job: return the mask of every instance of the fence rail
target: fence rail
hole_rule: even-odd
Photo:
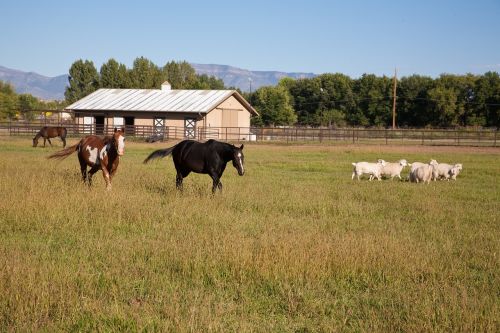
[[[395,129],[338,128],[334,129],[322,128],[300,128],[296,127],[284,128],[268,128],[252,127],[248,128],[230,127],[198,127],[193,130],[187,130],[183,127],[168,126],[160,128],[152,126],[136,125],[126,127],[126,135],[154,141],[190,138],[201,140],[212,139],[227,141],[291,142],[333,142],[391,144],[447,145],[464,146],[486,146],[497,147],[498,129],[480,129],[476,130],[464,129]],[[113,131],[113,127],[67,123],[25,122],[0,122],[0,136],[34,136],[41,127],[49,125],[54,126],[63,126],[67,128],[69,136],[75,137],[92,134],[97,135],[110,135]]]

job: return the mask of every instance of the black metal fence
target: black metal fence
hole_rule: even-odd
[[[194,131],[181,127],[166,126],[161,128],[151,126],[135,125],[125,127],[127,135],[141,139],[153,141],[162,140],[171,140],[189,138],[201,140],[214,139],[226,141],[287,142],[291,143],[318,142],[335,142],[371,144],[407,144],[430,145],[481,146],[497,147],[498,129],[395,129],[337,128],[333,129],[323,128],[300,128],[296,127],[276,128],[268,128],[252,127],[248,128],[232,127],[197,127]],[[34,136],[42,126],[63,126],[67,128],[69,136],[77,137],[91,134],[98,135],[107,135],[113,133],[113,127],[67,123],[49,123],[45,122],[0,122],[0,136]]]

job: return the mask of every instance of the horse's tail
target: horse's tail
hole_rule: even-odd
[[[49,159],[57,159],[62,160],[66,158],[73,153],[78,150],[79,147],[81,143],[81,140],[79,143],[64,149],[53,154],[47,157]]]
[[[176,145],[174,146],[169,148],[157,150],[151,153],[143,162],[145,164],[149,162],[150,160],[158,158],[163,158],[171,154]]]

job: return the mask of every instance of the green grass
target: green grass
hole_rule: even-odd
[[[61,162],[45,160],[47,156],[59,148],[30,148],[30,139],[2,137],[0,143],[0,331],[80,332],[85,331],[301,332],[360,331],[380,332],[479,331],[499,332],[500,326],[500,220],[499,149],[438,147],[245,145],[246,175],[240,178],[230,163],[223,177],[224,193],[211,196],[211,179],[205,175],[191,175],[185,179],[183,194],[175,191],[175,174],[171,157],[145,166],[141,162],[151,151],[170,144],[129,143],[110,191],[106,191],[101,173],[96,174],[93,189],[81,184],[76,154]],[[401,159],[426,161],[432,158],[445,162],[462,162],[465,168],[456,182],[433,182],[429,185],[386,180],[381,182],[351,181],[352,161],[393,160]]]

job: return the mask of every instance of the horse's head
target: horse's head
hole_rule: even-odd
[[[125,138],[125,132],[124,128],[120,128],[120,129],[115,128],[114,130],[113,139],[113,143],[117,152],[120,157],[124,154],[125,142],[124,144]]]
[[[33,139],[33,147],[37,147],[38,142],[41,135],[39,134],[41,133],[37,133],[37,134]]]
[[[239,175],[242,176],[244,175],[244,160],[243,149],[244,145],[242,144],[239,148],[234,146],[233,147],[233,155],[232,159],[233,165],[237,170]]]

